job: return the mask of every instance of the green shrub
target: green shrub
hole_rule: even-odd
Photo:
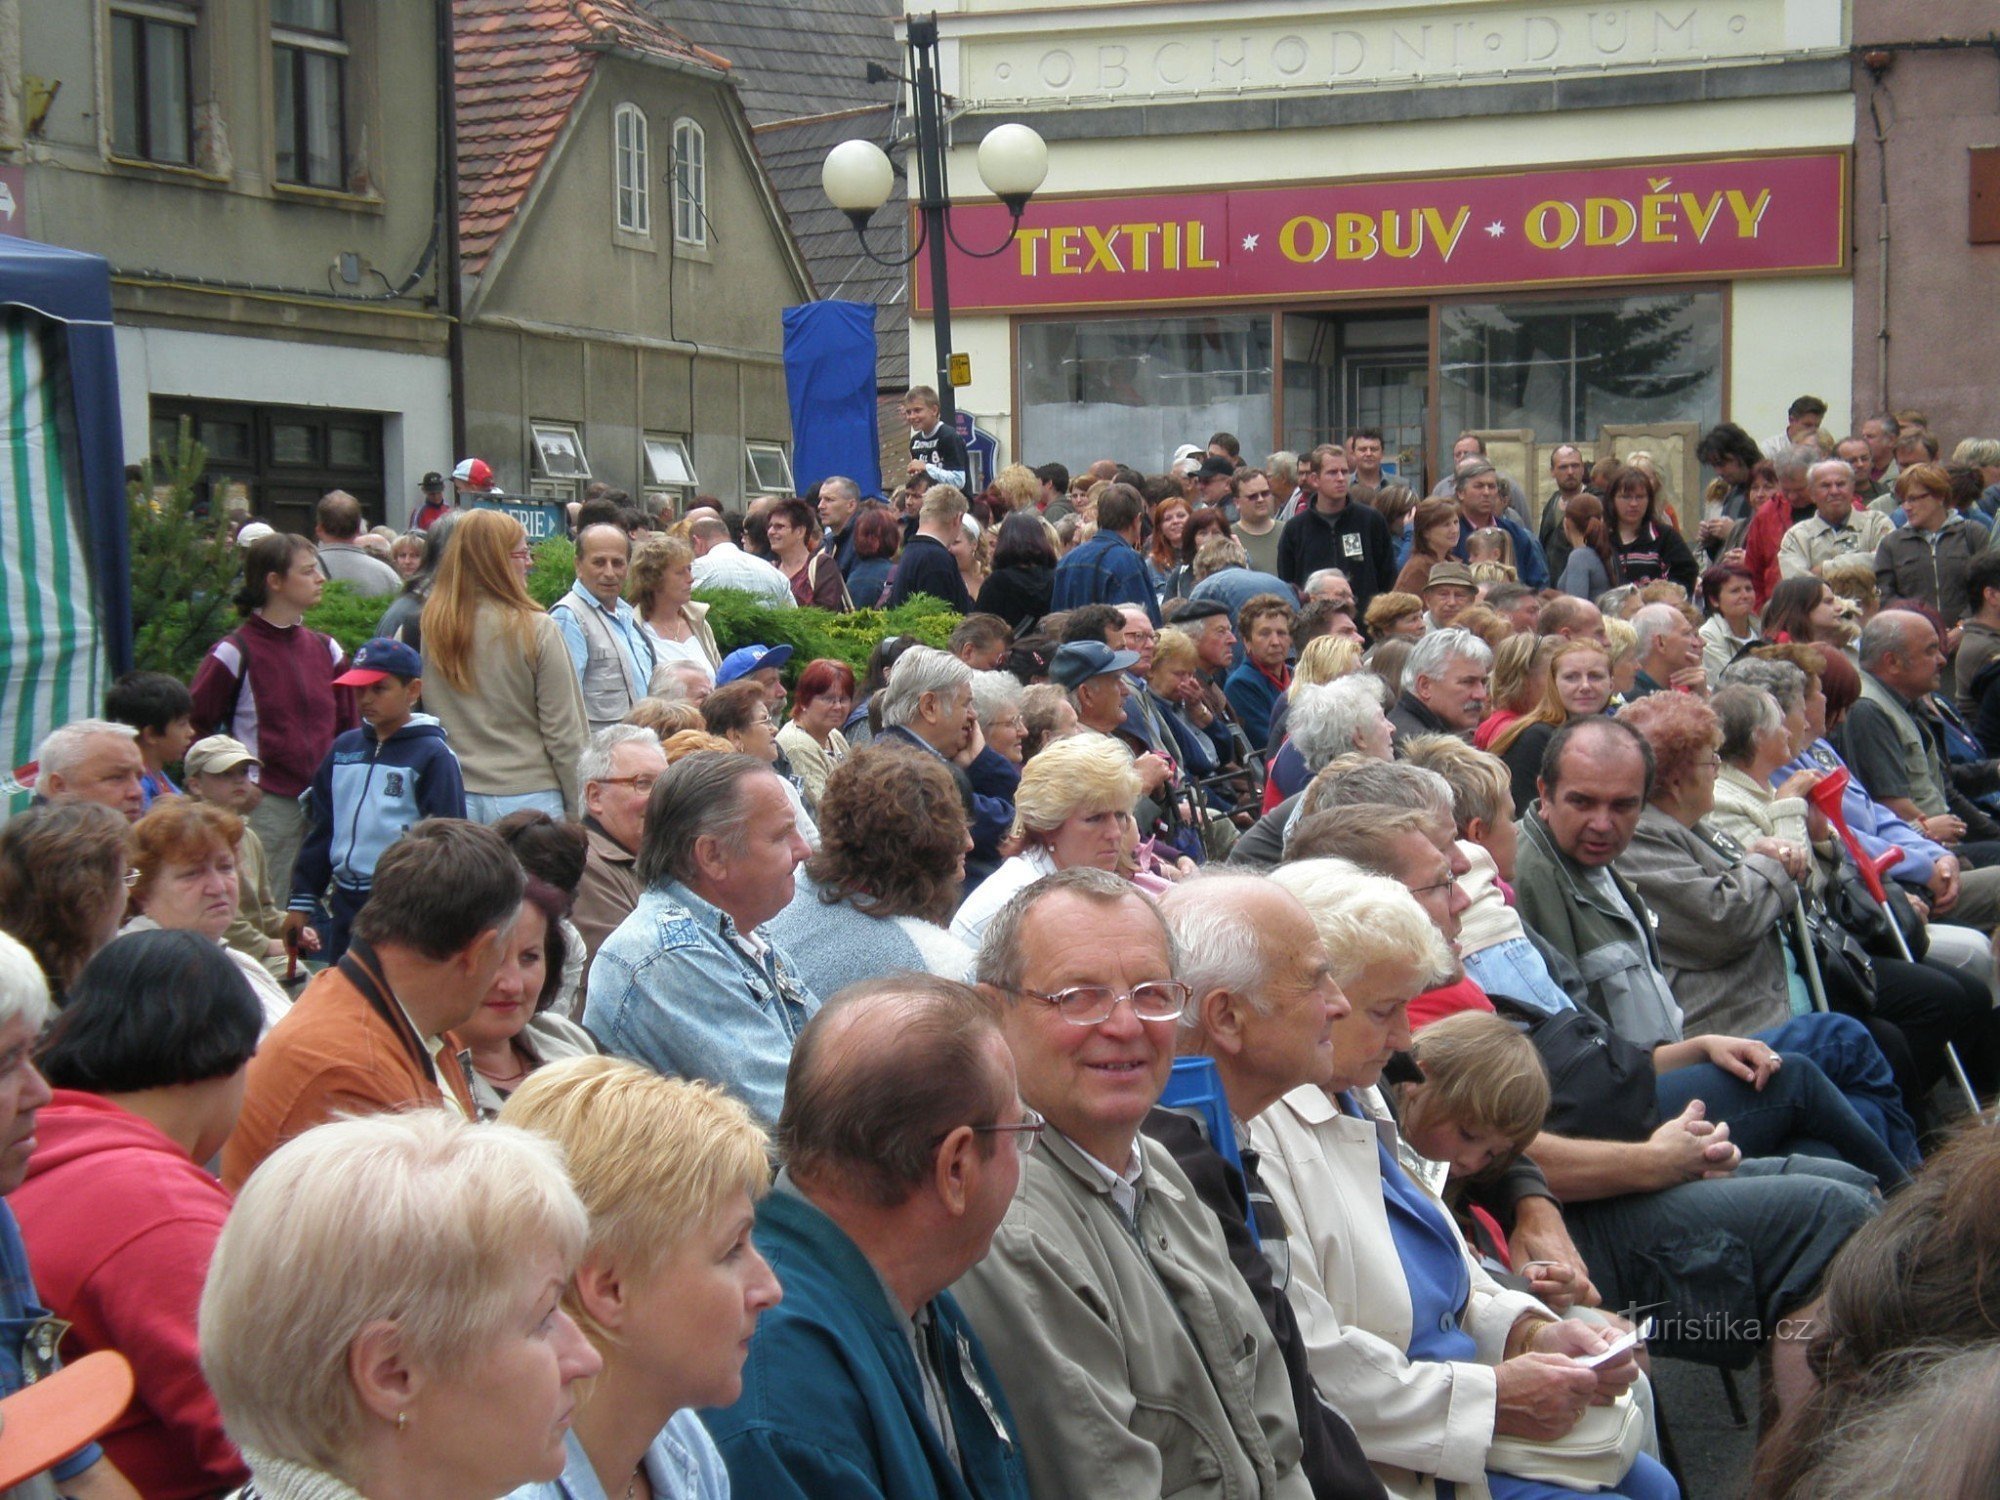
[[[348,584],[330,580],[325,586],[321,601],[305,617],[305,624],[334,638],[350,653],[376,635],[379,621],[396,596],[367,597],[355,594]]]
[[[530,595],[546,609],[554,605],[575,583],[575,553],[573,544],[567,538],[550,538],[536,545],[533,550],[533,560],[527,584]]]
[[[876,644],[887,636],[912,635],[928,645],[943,649],[960,617],[946,603],[922,595],[892,610],[860,610],[844,614],[810,607],[775,608],[754,595],[734,590],[701,590],[696,596],[710,606],[706,619],[723,654],[748,644],[791,645],[794,655],[785,675],[790,679],[806,662],[823,657],[844,661],[861,675]]]
[[[233,601],[240,575],[241,555],[226,538],[226,519],[218,510],[203,518],[192,512],[198,486],[206,464],[206,450],[191,437],[189,420],[181,420],[175,451],[150,457],[128,503],[132,610],[135,666],[190,681],[208,649],[239,622]],[[156,481],[166,492],[155,497]]]

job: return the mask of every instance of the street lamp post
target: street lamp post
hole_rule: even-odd
[[[901,259],[878,254],[867,242],[868,219],[886,202],[893,187],[894,169],[886,153],[872,142],[856,139],[834,146],[823,163],[822,186],[827,197],[850,218],[864,254],[881,265],[904,266],[929,251],[939,400],[942,419],[949,424],[956,414],[950,367],[951,342],[947,243],[969,256],[986,259],[1004,252],[1012,242],[1026,204],[1047,176],[1047,146],[1037,132],[1022,124],[1002,124],[987,134],[978,149],[977,162],[982,182],[1010,209],[1011,221],[1006,238],[992,250],[974,251],[958,240],[951,227],[944,141],[943,97],[937,85],[938,29],[934,14],[908,18],[906,46],[910,59],[920,220],[918,244]]]

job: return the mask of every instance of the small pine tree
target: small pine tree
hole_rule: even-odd
[[[128,498],[131,563],[131,593],[136,667],[190,680],[208,649],[237,623],[233,602],[242,560],[228,537],[227,518],[216,507],[197,515],[196,501],[207,458],[206,449],[192,438],[190,419],[181,419],[174,452],[153,455]]]

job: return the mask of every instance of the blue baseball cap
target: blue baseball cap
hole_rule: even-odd
[[[419,654],[409,646],[391,638],[375,638],[364,643],[352,656],[350,670],[335,679],[335,686],[362,686],[374,684],[389,676],[405,679],[421,678],[422,664]]]
[[[724,658],[715,676],[715,685],[720,687],[764,668],[781,668],[793,656],[793,648],[788,645],[769,646],[753,644],[734,650]]]

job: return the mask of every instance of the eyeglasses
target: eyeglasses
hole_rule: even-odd
[[[631,787],[634,791],[643,795],[649,793],[660,779],[657,775],[643,774],[636,774],[628,776],[599,778],[598,784],[607,785],[622,785]]]
[[[130,868],[123,877],[124,884],[127,889],[136,888],[143,878],[142,871],[137,868]]]
[[[1455,889],[1458,882],[1455,874],[1448,873],[1443,879],[1426,886],[1408,888],[1411,895],[1421,895],[1441,890],[1448,891]]]
[[[1013,1122],[997,1122],[969,1126],[973,1132],[1012,1135],[1019,1154],[1025,1155],[1033,1150],[1048,1121],[1038,1112],[1023,1104],[1020,1120]]]
[[[1053,1006],[1064,1021],[1075,1026],[1095,1026],[1109,1019],[1122,999],[1129,1003],[1135,1017],[1142,1021],[1179,1020],[1184,1012],[1192,993],[1190,986],[1180,981],[1145,981],[1126,992],[1104,985],[1080,985],[1049,994],[1022,988],[1018,993]]]
[[[510,558],[519,561],[532,561],[532,551],[525,546],[512,549],[509,554]]]

